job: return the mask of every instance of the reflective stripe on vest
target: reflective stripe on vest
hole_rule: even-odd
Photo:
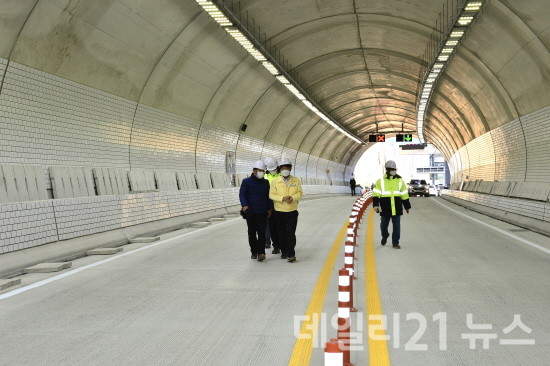
[[[398,190],[388,191],[386,190],[386,186],[385,182],[386,178],[385,176],[380,179],[380,185],[381,190],[373,189],[373,192],[380,194],[381,197],[386,197],[390,198],[391,206],[391,212],[392,216],[396,215],[395,196],[402,196],[408,193],[407,187],[401,178],[397,178],[399,182]],[[391,182],[393,180],[387,179]]]

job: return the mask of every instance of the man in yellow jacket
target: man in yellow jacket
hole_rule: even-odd
[[[273,247],[272,254],[279,254],[281,253],[278,242],[279,244],[277,229],[275,225],[275,219],[273,215],[268,218],[268,224],[266,228],[266,248],[271,248],[271,242],[273,243]],[[267,171],[265,175],[265,179],[267,179],[270,184],[275,179],[281,175],[278,171],[279,164],[274,158],[270,157],[265,157],[264,161]]]
[[[296,237],[295,233],[298,219],[298,201],[302,198],[303,193],[300,179],[290,175],[292,164],[289,159],[284,158],[279,162],[280,176],[274,179],[271,183],[269,197],[274,202],[274,213],[275,225],[277,229],[280,249],[282,253],[281,258],[286,259],[291,263],[296,261],[295,251],[296,241]]]
[[[400,220],[404,207],[408,215],[411,208],[407,186],[401,177],[397,174],[396,162],[389,160],[385,163],[386,173],[382,178],[377,181],[373,190],[373,207],[375,211],[381,215],[381,223],[380,225],[382,237],[381,245],[385,245],[390,234],[388,230],[389,222],[392,221],[393,228],[392,239],[393,248],[400,249],[399,241],[400,239]]]

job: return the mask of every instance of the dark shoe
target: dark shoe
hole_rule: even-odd
[[[265,248],[270,248],[271,246],[271,244],[270,243],[266,243],[265,246]]]
[[[289,259],[288,257],[288,262],[291,263],[296,262],[296,257],[290,257]]]
[[[272,252],[272,254],[280,254],[281,252],[279,248],[274,248]]]
[[[252,254],[251,257],[251,259],[257,259],[257,255],[256,254]]]
[[[281,255],[281,259],[288,259],[288,257],[284,255]]]
[[[381,245],[385,245],[387,242],[387,238],[383,238],[381,241]]]
[[[398,245],[393,245],[393,248],[396,249],[400,249],[402,248]]]
[[[259,253],[258,258],[257,260],[261,262],[266,259],[266,255],[264,254],[260,254]]]

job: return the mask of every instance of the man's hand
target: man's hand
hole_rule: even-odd
[[[268,210],[267,212],[267,216],[269,219],[272,215],[272,210]]]
[[[406,213],[409,214],[409,209],[408,210],[407,208]]]
[[[283,198],[283,202],[286,202],[291,203],[293,200],[291,196],[284,196]]]
[[[377,205],[375,208],[374,206],[374,209],[376,213],[380,213],[380,209]]]
[[[243,212],[245,212],[250,208],[247,206],[243,206],[242,209]]]

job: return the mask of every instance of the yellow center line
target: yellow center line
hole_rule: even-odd
[[[302,366],[309,365],[313,349],[313,342],[319,322],[328,287],[333,271],[336,260],[342,243],[347,230],[348,220],[342,227],[335,240],[329,253],[317,282],[305,315],[305,319],[302,324],[300,333],[294,347],[288,366]]]
[[[383,315],[378,285],[376,267],[374,247],[374,210],[370,209],[369,211],[365,250],[366,282],[367,321],[368,337],[369,365],[374,366],[390,366],[388,347],[384,328],[387,325],[382,323],[381,316]]]

